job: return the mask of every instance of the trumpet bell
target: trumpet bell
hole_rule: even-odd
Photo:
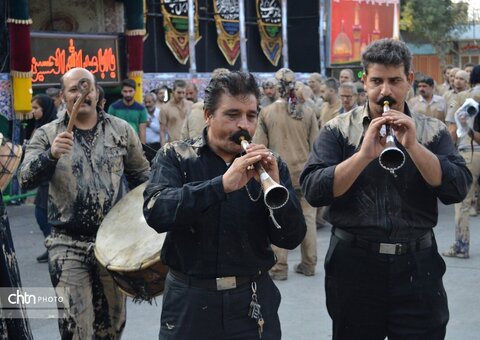
[[[399,169],[404,165],[405,161],[405,156],[403,152],[399,148],[395,146],[389,146],[384,149],[381,153],[379,157],[379,162],[382,167],[387,170],[392,172]]]
[[[264,191],[264,201],[267,206],[272,209],[277,209],[283,207],[287,202],[289,198],[289,193],[285,186],[280,185],[275,182],[270,178],[270,181],[266,181],[262,182],[262,186]]]

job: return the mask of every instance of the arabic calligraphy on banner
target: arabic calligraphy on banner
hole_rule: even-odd
[[[187,63],[189,55],[189,45],[188,22],[188,0],[161,0],[161,7],[163,18],[163,24],[165,32],[165,40],[167,45],[177,60],[184,65]],[[198,4],[196,0],[194,2],[194,8],[195,44],[202,38],[199,34]]]
[[[217,39],[217,43],[227,61],[230,65],[234,65],[240,53],[239,14],[239,9],[238,0],[214,0],[214,13],[218,36]]]
[[[51,86],[59,83],[61,76],[71,69],[77,67],[82,67],[87,69],[95,76],[96,80],[99,84],[118,84],[120,80],[118,54],[118,36],[87,36],[48,34],[41,34],[31,33],[32,49],[32,57],[31,61],[32,81],[33,85]]]
[[[261,38],[261,47],[268,60],[276,67],[281,56],[282,46],[282,21],[281,0],[256,0],[257,21]]]

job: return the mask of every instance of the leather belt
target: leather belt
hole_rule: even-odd
[[[407,253],[415,252],[429,248],[433,245],[433,232],[430,230],[420,237],[412,241],[391,243],[387,243],[371,241],[360,238],[353,234],[338,228],[333,228],[332,232],[334,236],[343,241],[351,243],[352,246],[369,250],[375,253],[393,255],[403,255]]]
[[[210,290],[215,290],[220,291],[233,289],[245,284],[250,283],[255,280],[259,278],[262,274],[254,276],[234,276],[222,277],[211,279],[202,279],[187,275],[178,271],[174,270],[170,268],[170,273],[175,279],[180,281],[192,287],[205,289]]]

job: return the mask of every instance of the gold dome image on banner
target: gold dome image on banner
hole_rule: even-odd
[[[334,43],[333,50],[333,63],[344,63],[350,61],[353,53],[352,44],[348,36],[344,32],[344,22],[342,19],[342,27],[341,31],[336,38]]]

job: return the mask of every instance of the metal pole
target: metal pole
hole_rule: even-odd
[[[324,35],[324,27],[325,1],[323,0],[319,0],[319,46],[320,68],[320,73],[322,76],[326,76],[325,58]]]
[[[283,43],[282,47],[283,65],[284,68],[289,68],[288,46],[287,25],[287,0],[282,0],[282,37]]]
[[[241,71],[248,72],[247,55],[246,39],[245,24],[245,11],[244,0],[239,0],[239,12],[240,44],[240,51],[241,67]]]
[[[194,0],[188,0],[188,18],[189,40],[189,57],[190,67],[189,71],[191,76],[195,75],[197,71],[196,63],[195,46],[195,31],[194,14],[195,16]]]

